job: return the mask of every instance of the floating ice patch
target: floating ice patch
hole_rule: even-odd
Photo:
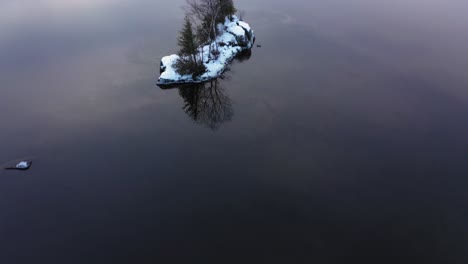
[[[9,166],[4,167],[4,169],[11,170],[27,170],[31,167],[32,163],[32,161],[24,160],[17,163],[14,165],[12,164]]]
[[[29,162],[25,161],[22,161],[16,165],[16,168],[19,169],[25,169],[30,167],[30,166]]]

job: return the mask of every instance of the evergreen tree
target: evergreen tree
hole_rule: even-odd
[[[178,39],[178,45],[180,46],[179,55],[184,56],[188,56],[193,62],[197,63],[197,48],[198,50],[197,38],[193,31],[192,24],[188,16],[185,17],[185,22],[183,28],[180,33],[180,35]]]
[[[180,46],[179,55],[180,57],[175,64],[176,71],[182,75],[186,75],[191,74],[193,78],[195,78],[201,75],[206,71],[206,67],[205,67],[201,58],[198,60],[199,55],[198,50],[197,36],[193,31],[192,24],[189,17],[187,15],[185,21],[183,28],[180,32],[180,35],[178,39],[178,45]]]

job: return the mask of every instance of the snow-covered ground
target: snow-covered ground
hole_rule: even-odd
[[[209,60],[209,54],[210,46],[211,44],[211,50],[215,50],[215,43],[214,41],[210,44],[199,48],[199,52],[203,54],[203,62],[207,69],[205,73],[195,79],[190,75],[181,75],[177,73],[174,67],[175,62],[178,60],[179,56],[175,54],[161,58],[161,74],[158,80],[158,85],[169,85],[187,83],[196,83],[208,81],[219,77],[226,69],[230,62],[234,59],[236,55],[245,50],[251,49],[255,41],[255,37],[254,32],[246,22],[240,20],[235,16],[233,16],[232,20],[226,19],[224,24],[219,23],[218,28],[221,33],[219,35],[215,40],[218,45],[219,55],[216,60]]]

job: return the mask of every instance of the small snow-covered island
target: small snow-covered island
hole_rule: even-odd
[[[225,71],[233,59],[244,51],[250,50],[253,46],[255,41],[255,35],[249,24],[243,21],[241,14],[238,16],[234,15],[237,11],[232,0],[187,0],[187,12],[183,28],[178,39],[179,50],[177,54],[170,55],[162,58],[160,64],[160,75],[157,84],[161,86],[208,82],[221,76]]]

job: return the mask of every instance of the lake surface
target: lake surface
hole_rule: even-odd
[[[0,163],[11,163],[14,159],[28,158],[33,160],[32,169],[26,172],[2,171],[0,175],[0,263],[224,263],[468,263],[468,30],[468,1],[404,0],[314,0],[310,1],[237,0],[237,8],[246,12],[245,20],[256,30],[258,48],[235,62],[222,80],[202,87],[163,90],[156,86],[160,57],[177,52],[176,40],[183,21],[183,0],[165,1],[58,0],[24,1],[3,0],[0,8]]]

